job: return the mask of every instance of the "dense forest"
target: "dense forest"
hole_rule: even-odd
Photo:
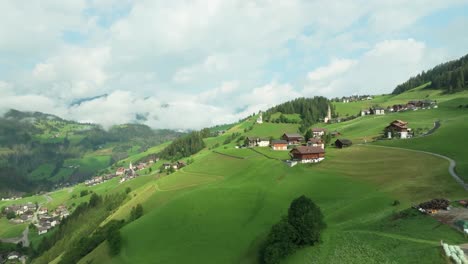
[[[204,137],[208,137],[210,135],[210,131],[207,128],[199,132],[197,131],[192,132],[189,134],[182,137],[176,139],[160,153],[160,157],[169,160],[177,160],[182,158],[187,157],[198,152],[204,148],[205,144],[203,140]]]
[[[303,132],[309,128],[312,125],[318,122],[322,119],[327,115],[328,107],[330,103],[328,99],[320,96],[317,96],[312,98],[298,98],[284,103],[276,106],[269,109],[264,113],[264,117],[265,121],[269,121],[272,114],[279,112],[283,114],[299,114],[302,120],[300,130]],[[334,115],[334,107],[331,110],[333,117]]]
[[[71,160],[77,163],[86,155],[105,148],[112,150],[106,154],[110,157],[110,161],[101,165],[106,167],[119,160],[127,157],[132,149],[137,147],[136,151],[143,151],[152,146],[177,138],[184,134],[170,130],[155,130],[145,125],[137,124],[118,125],[106,130],[96,124],[83,124],[72,121],[65,120],[55,116],[37,112],[25,112],[10,110],[0,120],[0,196],[7,196],[16,192],[29,192],[49,189],[56,184],[63,183],[81,181],[92,176],[99,171],[99,167],[93,168],[91,164],[87,169],[69,169],[69,166],[65,166],[66,162]],[[70,170],[75,170],[62,177],[63,168]],[[42,165],[43,170],[39,169]]]
[[[407,81],[399,85],[394,89],[393,94],[399,94],[414,88],[429,83],[425,88],[430,89],[440,89],[447,93],[453,93],[468,89],[468,54],[459,59],[447,62],[439,65],[425,72],[424,71],[416,76],[412,77]]]

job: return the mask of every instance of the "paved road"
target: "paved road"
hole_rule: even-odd
[[[442,158],[448,161],[449,161],[449,166],[448,171],[450,174],[455,180],[458,183],[466,190],[468,191],[468,184],[463,181],[459,175],[455,172],[456,162],[452,159],[446,156],[435,153],[424,151],[409,149],[404,148],[392,147],[376,145],[366,145],[364,146],[379,147],[386,148],[403,150],[417,152],[431,155]]]

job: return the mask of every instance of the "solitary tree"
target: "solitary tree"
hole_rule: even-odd
[[[297,244],[300,246],[308,245],[312,245],[320,241],[320,235],[322,231],[326,226],[320,208],[309,198],[305,196],[300,196],[291,203],[288,213],[288,222],[297,230],[298,238]]]

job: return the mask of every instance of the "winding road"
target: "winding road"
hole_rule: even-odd
[[[422,153],[434,156],[445,159],[445,160],[449,161],[449,165],[448,170],[449,173],[455,180],[458,183],[467,191],[468,191],[468,184],[464,182],[464,181],[455,171],[456,164],[455,160],[443,155],[426,151],[417,150],[402,148],[396,147],[392,147],[377,145],[363,145],[366,146],[377,147],[394,149],[410,151],[415,152]]]

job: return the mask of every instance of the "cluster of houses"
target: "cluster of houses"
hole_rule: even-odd
[[[2,213],[6,215],[12,212],[15,214],[15,218],[10,219],[11,222],[17,224],[24,223],[29,221],[34,222],[38,230],[38,234],[41,235],[47,233],[50,228],[54,227],[59,224],[61,220],[69,216],[69,212],[65,205],[60,205],[54,210],[50,212],[47,207],[41,207],[39,208],[37,204],[27,203],[28,204],[16,205],[11,205],[4,208]],[[37,223],[34,219],[36,214],[37,218]]]
[[[325,142],[323,138],[326,134],[327,130],[323,128],[312,128],[311,131],[313,136],[306,143],[302,134],[294,133],[284,133],[280,139],[271,139],[251,136],[247,137],[245,144],[248,147],[270,147],[276,151],[285,151],[290,150],[291,160],[288,162],[291,167],[299,163],[316,163],[325,159]],[[339,139],[335,141],[335,147],[341,148],[350,146],[352,142],[346,139]],[[335,130],[332,135],[336,136],[341,135]]]
[[[162,170],[170,170],[171,168],[175,170],[181,169],[187,165],[185,162],[181,161],[176,161],[178,162],[170,163],[164,163],[162,166]]]
[[[106,175],[100,176],[96,176],[90,179],[85,181],[85,185],[88,186],[94,186],[105,182],[117,176],[114,174],[108,174]]]
[[[359,101],[372,100],[373,98],[372,96],[366,95],[352,95],[354,96],[343,97],[340,99],[336,99],[336,101],[340,101],[344,103],[356,102]]]
[[[368,109],[365,109],[361,110],[361,116],[370,115],[384,115],[386,109],[381,107],[372,107]]]
[[[46,233],[52,228],[60,224],[60,221],[68,217],[70,213],[69,212],[65,205],[60,205],[54,210],[50,212],[49,211],[46,207],[41,207],[38,211],[37,213],[38,217],[38,222],[36,226],[38,230],[38,234],[41,235]]]
[[[363,109],[360,114],[361,116],[370,115],[383,115],[386,113],[407,111],[411,110],[428,109],[433,109],[438,108],[437,103],[436,101],[430,100],[412,100],[405,104],[396,104],[392,106],[389,106],[386,108],[375,106],[368,109]]]
[[[9,201],[18,200],[22,199],[22,197],[18,197],[14,196],[12,197],[8,197],[4,198],[6,197],[1,198],[1,201]]]
[[[437,101],[429,100],[412,100],[405,104],[398,104],[391,106],[388,107],[388,111],[391,112],[397,112],[410,110],[429,109],[433,109],[438,108]]]
[[[13,205],[7,206],[4,208],[2,213],[6,215],[10,214],[12,211],[15,215],[15,218],[10,219],[11,224],[12,223],[19,224],[28,221],[32,220],[35,213],[37,209],[37,205],[29,202],[30,203],[18,205]]]

